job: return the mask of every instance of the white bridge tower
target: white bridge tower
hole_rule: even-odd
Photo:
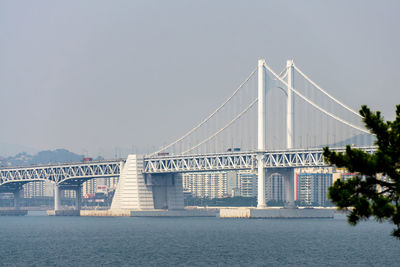
[[[258,147],[257,163],[258,175],[258,201],[257,208],[261,208],[261,209],[266,207],[265,196],[265,182],[264,157],[264,151],[266,150],[265,141],[265,136],[266,114],[266,103],[265,99],[266,95],[265,71],[264,66],[265,60],[261,58],[258,62]]]
[[[264,65],[266,64],[264,59],[260,59],[258,62],[258,147],[257,163],[258,175],[258,195],[257,208],[262,209],[266,207],[266,199],[265,188],[267,172],[264,167],[264,152],[266,149],[265,135],[266,117],[266,90],[267,92],[266,83],[265,69]],[[293,60],[287,60],[286,71],[287,69],[287,104],[286,137],[286,147],[288,150],[293,148],[294,144],[294,103],[293,98],[294,78],[294,69]],[[284,174],[282,173],[284,181],[286,204],[287,207],[294,207],[294,169],[290,167],[290,170],[285,170]]]

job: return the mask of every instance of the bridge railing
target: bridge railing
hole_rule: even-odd
[[[17,170],[18,169],[23,169],[41,167],[47,167],[62,166],[81,165],[90,164],[107,163],[120,162],[124,162],[127,160],[124,158],[119,158],[117,159],[102,160],[96,161],[84,161],[86,162],[80,161],[75,161],[58,163],[38,164],[27,165],[13,166],[2,166],[1,165],[0,170],[13,169]]]
[[[119,159],[117,160],[93,161],[85,162],[66,163],[17,167],[0,168],[0,186],[8,183],[15,182],[38,181],[49,181],[58,184],[65,183],[72,180],[98,178],[118,177],[120,173],[120,168],[121,164],[124,160]]]
[[[148,157],[144,159],[144,173],[158,173],[181,172],[202,172],[209,171],[257,169],[257,160],[262,159],[264,162],[264,168],[311,167],[319,167],[330,166],[324,162],[323,152],[321,148],[315,148],[313,149],[299,149],[283,150],[261,151],[239,152],[233,152],[193,155],[173,155],[153,157]],[[376,150],[376,147],[353,147],[373,154]],[[330,148],[338,152],[344,152],[346,148]]]
[[[234,170],[243,170],[256,169],[258,160],[263,160],[265,168],[318,167],[329,166],[324,161],[322,149],[318,148],[312,149],[302,149],[259,151],[248,151],[219,153],[192,155],[174,155],[145,157],[143,173],[199,172],[211,171]],[[19,183],[23,182],[38,181],[42,181],[46,180],[58,184],[66,184],[94,178],[101,178],[118,177],[121,171],[120,169],[124,160],[120,159],[116,160],[94,161],[89,162],[67,163],[18,167],[9,167],[0,169],[0,186],[15,182]],[[376,151],[376,147],[355,147],[372,154]],[[332,148],[332,150],[343,152],[346,148]]]

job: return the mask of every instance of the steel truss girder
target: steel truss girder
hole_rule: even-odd
[[[256,154],[251,152],[247,153],[216,154],[195,155],[187,156],[168,157],[148,158],[144,158],[144,172],[147,173],[182,172],[203,171],[229,170],[244,169],[249,169],[253,168]]]
[[[324,160],[322,149],[294,149],[290,150],[282,150],[255,152],[232,152],[211,154],[172,156],[167,156],[149,157],[144,159],[144,173],[157,173],[180,172],[196,172],[209,171],[232,170],[237,170],[256,169],[257,163],[257,155],[261,155],[262,160],[263,158],[265,168],[310,167],[321,167],[330,166]],[[376,147],[359,147],[357,148],[372,154],[376,151]],[[346,148],[337,148],[332,150],[340,152],[344,152]]]
[[[323,161],[322,149],[306,149],[302,150],[288,150],[266,151],[258,152],[254,151],[248,152],[232,152],[196,155],[176,156],[167,156],[149,157],[144,159],[144,173],[194,172],[230,170],[237,170],[256,169],[257,163],[257,156],[261,157],[264,162],[264,168],[271,168],[304,167],[320,167],[329,166]],[[78,163],[69,163],[53,165],[44,165],[24,167],[6,168],[0,169],[0,186],[13,183],[24,183],[34,181],[48,181],[53,182],[59,185],[65,185],[73,181],[85,180],[95,178],[100,178],[119,177],[120,171],[121,160],[114,161],[105,161]],[[376,151],[376,147],[364,147],[358,148],[372,154]],[[333,149],[334,151],[344,152],[344,148]]]
[[[11,183],[19,182],[42,181],[49,181],[59,185],[66,184],[70,181],[75,180],[85,180],[95,178],[100,178],[119,177],[121,160],[116,160],[114,161],[102,161],[79,163],[69,163],[53,165],[44,165],[24,167],[6,168],[0,169],[0,186]]]

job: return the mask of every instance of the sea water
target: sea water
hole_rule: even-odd
[[[400,242],[389,235],[393,227],[389,224],[381,224],[374,221],[362,222],[355,227],[349,225],[344,216],[337,216],[333,219],[231,219],[209,218],[144,218],[122,217],[63,217],[45,216],[41,213],[20,217],[0,217],[0,264],[4,266],[255,266],[299,266],[303,265],[324,266],[400,266]]]

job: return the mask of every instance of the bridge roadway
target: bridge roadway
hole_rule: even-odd
[[[261,157],[264,162],[264,168],[290,168],[313,167],[323,167],[329,165],[323,161],[322,149],[293,149],[291,150],[281,150],[257,152],[256,151],[244,152],[232,152],[192,155],[179,155],[147,157],[144,158],[144,168],[143,173],[147,173],[151,174],[162,173],[199,172],[212,171],[235,170],[257,169],[257,160]],[[84,182],[89,179],[119,177],[120,173],[120,169],[125,160],[117,159],[111,160],[84,162],[78,162],[30,166],[0,168],[0,191],[8,191],[16,186],[29,182],[46,180],[54,183],[58,185],[66,186]],[[358,147],[369,153],[376,151],[376,147]],[[346,148],[337,148],[332,150],[343,152]]]
[[[115,160],[94,161],[86,162],[77,162],[53,164],[29,166],[13,167],[6,167],[0,168],[0,192],[12,192],[20,189],[21,186],[26,183],[36,181],[49,181],[59,185],[65,186],[79,184],[89,179],[96,178],[104,178],[119,177],[121,164],[125,161],[121,159]]]
[[[290,168],[313,167],[321,167],[328,166],[323,157],[323,152],[320,147],[315,149],[300,149],[265,151],[235,152],[216,153],[212,154],[166,156],[144,157],[144,173],[168,173],[191,172],[217,171],[230,170],[235,170],[256,169],[258,159],[262,159],[264,163],[264,168]],[[371,146],[366,147],[354,147],[362,150],[368,153],[374,153],[377,147]],[[332,148],[330,149],[339,152],[344,152],[346,148]]]

